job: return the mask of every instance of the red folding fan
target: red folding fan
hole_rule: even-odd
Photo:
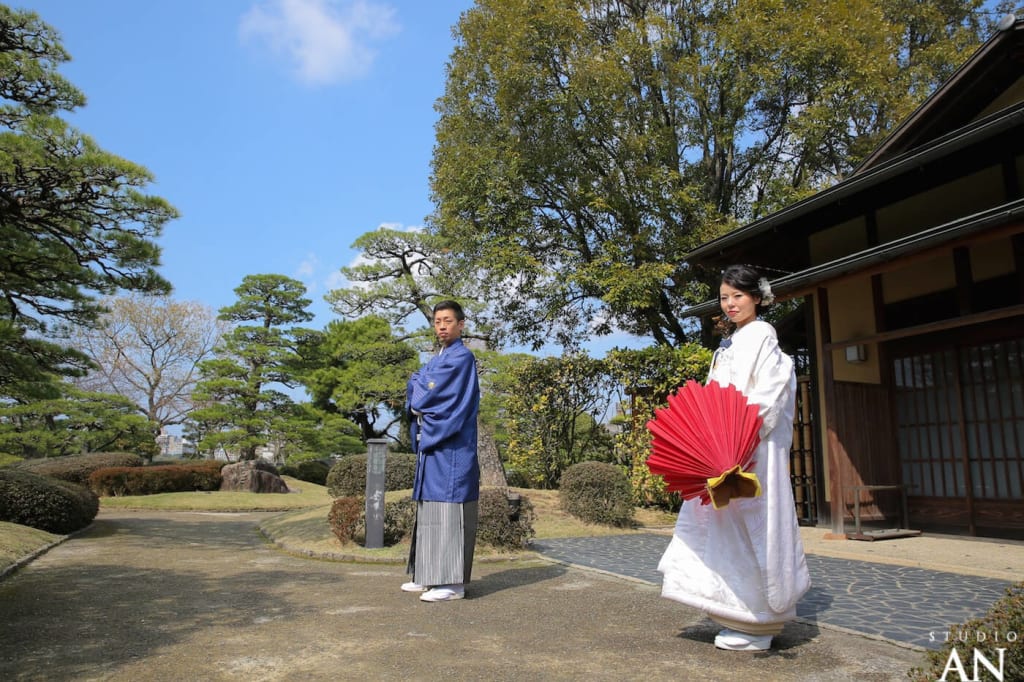
[[[656,410],[654,418],[646,424],[653,436],[653,450],[646,463],[651,472],[663,476],[669,490],[679,492],[685,501],[699,496],[702,504],[712,503],[717,508],[726,506],[730,499],[737,497],[755,497],[761,493],[760,481],[751,470],[754,465],[753,454],[760,440],[758,433],[762,423],[756,404],[750,404],[739,389],[712,381],[705,385],[691,380],[669,397],[667,407]]]

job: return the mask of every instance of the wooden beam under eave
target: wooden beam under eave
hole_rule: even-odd
[[[988,232],[982,236],[976,235],[954,240],[888,261],[866,266],[858,270],[818,281],[799,288],[787,290],[778,294],[776,300],[780,302],[812,294],[824,287],[848,280],[857,280],[872,276],[879,275],[904,267],[908,264],[931,259],[939,255],[950,252],[955,248],[1002,238],[1010,238],[1017,242],[1024,241],[1024,222],[1014,222]]]

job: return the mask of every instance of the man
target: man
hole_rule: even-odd
[[[412,375],[408,383],[406,408],[411,416],[411,437],[418,456],[412,496],[417,502],[416,522],[407,570],[414,578],[401,586],[403,591],[422,593],[419,599],[429,602],[463,599],[471,573],[476,536],[479,490],[479,469],[477,455],[477,419],[480,397],[475,358],[461,340],[466,318],[460,305],[453,301],[441,301],[433,309],[433,325],[441,351]]]

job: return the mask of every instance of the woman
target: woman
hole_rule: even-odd
[[[796,603],[810,585],[789,477],[789,459],[795,403],[796,380],[791,358],[780,350],[773,326],[757,318],[760,311],[774,300],[768,282],[749,266],[735,265],[724,270],[720,287],[720,302],[729,335],[714,354],[708,380],[733,385],[743,393],[751,404],[757,403],[763,421],[753,469],[761,484],[761,496],[733,499],[719,510],[694,498],[682,504],[672,540],[657,568],[664,574],[662,595],[702,610],[724,628],[715,638],[716,647],[729,650],[764,650],[770,647],[773,636],[781,632],[784,624],[796,616]]]

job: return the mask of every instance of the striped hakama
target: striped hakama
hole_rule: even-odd
[[[478,501],[460,503],[418,501],[415,529],[407,569],[416,583],[426,586],[436,586],[468,583],[471,577],[478,517]]]

